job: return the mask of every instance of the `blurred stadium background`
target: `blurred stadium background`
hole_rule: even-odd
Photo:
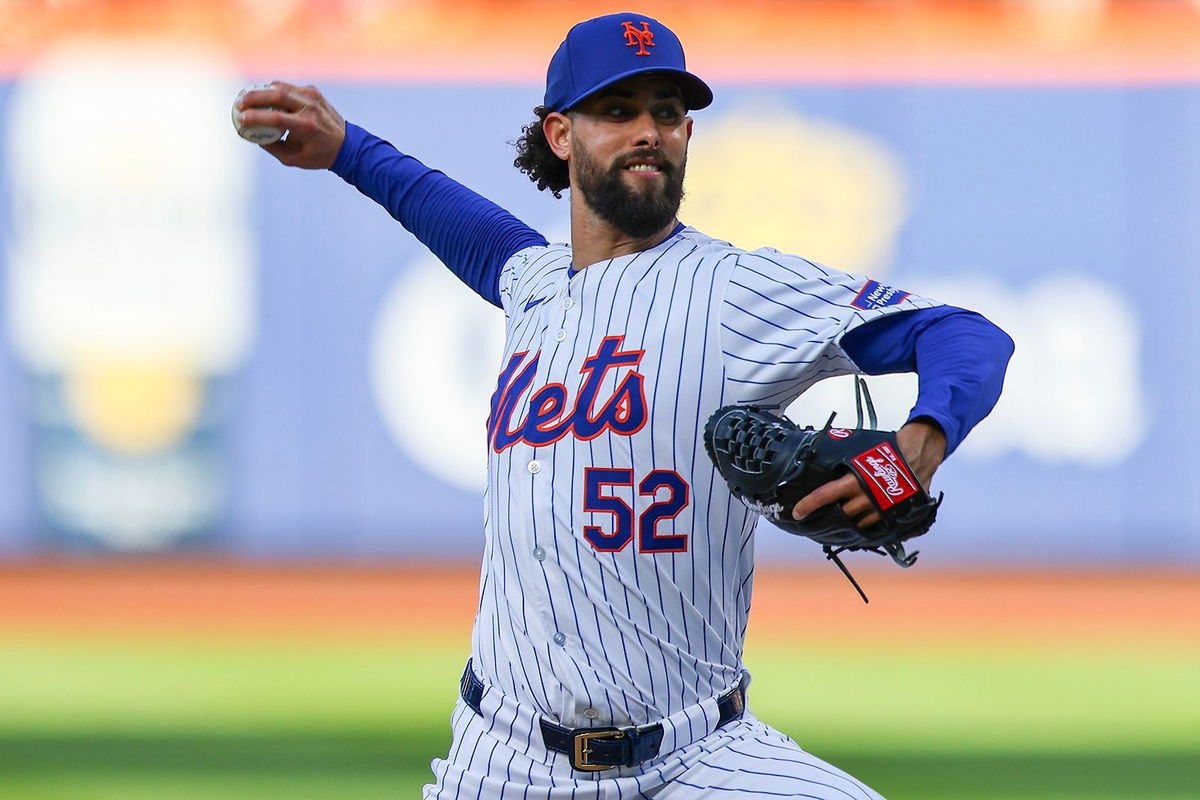
[[[937,477],[948,498],[919,568],[906,574],[858,559],[871,606],[802,543],[765,531],[757,543],[762,567],[748,649],[756,710],[815,752],[863,776],[890,798],[1200,798],[1200,517],[1195,515],[1200,269],[1200,2],[1091,0],[597,3],[379,0],[0,0],[0,781],[0,798],[414,797],[449,738],[447,717],[466,648],[481,542],[482,432],[503,323],[382,212],[332,175],[289,171],[232,133],[228,106],[242,85],[272,79],[318,84],[344,115],[496,200],[557,241],[567,238],[565,204],[539,194],[511,165],[511,143],[540,100],[546,62],[571,23],[626,6],[663,18],[682,36],[692,68],[715,87],[717,102],[697,116],[684,221],[746,247],[770,245],[988,313],[1018,342],[1002,403]],[[798,401],[792,416],[820,423],[832,407],[850,413],[852,389],[829,380]],[[872,381],[884,423],[898,424],[916,391],[908,377]]]

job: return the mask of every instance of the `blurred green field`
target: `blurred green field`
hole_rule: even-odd
[[[423,648],[360,639],[269,641],[249,637],[153,638],[6,634],[0,639],[0,798],[124,798],[417,798],[433,757],[444,752],[449,742],[448,718],[466,645]],[[808,749],[861,777],[892,800],[985,799],[1064,800],[1112,798],[1181,800],[1200,797],[1200,650],[1172,646],[1072,645],[937,647],[915,645],[885,650],[752,639],[747,661],[756,675],[750,702],[758,715],[792,735]]]

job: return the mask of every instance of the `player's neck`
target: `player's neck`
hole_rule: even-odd
[[[673,219],[663,228],[644,238],[631,238],[598,216],[582,202],[572,203],[571,216],[572,267],[577,271],[596,263],[652,248],[668,237],[678,224],[678,219]]]

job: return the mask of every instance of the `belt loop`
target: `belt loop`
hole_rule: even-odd
[[[472,661],[468,658],[460,683],[460,694],[465,703],[477,714],[482,716],[481,703],[484,692],[484,684],[475,675],[472,668]]]

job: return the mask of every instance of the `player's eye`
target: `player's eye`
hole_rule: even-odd
[[[655,109],[655,115],[659,120],[669,123],[673,123],[679,120],[683,115],[683,109],[676,104],[672,103]]]

